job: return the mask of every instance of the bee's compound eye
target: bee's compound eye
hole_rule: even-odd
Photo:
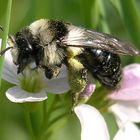
[[[19,41],[24,44],[27,42],[24,38],[23,38]]]
[[[19,48],[27,45],[27,41],[23,38],[18,38],[17,37],[16,42]]]
[[[18,48],[20,48],[27,45],[28,43],[26,38],[25,35],[24,36],[21,32],[17,32],[15,36],[15,40],[18,46]]]

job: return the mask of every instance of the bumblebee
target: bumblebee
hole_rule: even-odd
[[[50,79],[58,76],[60,72],[61,68],[63,64],[67,66],[69,79],[69,83],[71,88],[71,91],[73,95],[74,103],[77,104],[80,93],[82,93],[86,86],[88,82],[88,77],[89,73],[103,85],[110,89],[115,89],[118,85],[121,80],[121,61],[119,55],[129,55],[133,56],[140,55],[140,52],[132,45],[128,43],[110,35],[109,34],[101,33],[72,25],[72,24],[57,20],[40,19],[25,27],[20,31],[15,34],[15,35],[10,37],[10,47],[0,53],[2,54],[10,48],[13,57],[13,61],[17,66],[17,73],[21,73],[29,63],[35,62],[37,68],[43,69],[45,74],[46,78]]]

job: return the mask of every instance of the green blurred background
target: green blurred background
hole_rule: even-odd
[[[23,27],[28,25],[34,21],[38,19],[44,18],[51,19],[61,19],[65,21],[70,22],[78,26],[86,27],[87,28],[96,29],[97,31],[109,33],[120,38],[128,41],[134,44],[138,48],[140,49],[140,38],[139,40],[140,34],[140,1],[138,0],[13,0],[11,18],[10,25],[10,29],[9,33],[14,34]],[[2,87],[0,91],[0,140],[27,140],[29,139],[26,133],[26,126],[24,122],[24,115],[22,107],[18,104],[12,103],[6,99],[4,93],[7,88],[7,83],[3,81],[2,83]],[[68,123],[53,135],[52,140],[58,139],[65,140],[69,140],[73,139],[76,140],[80,139],[80,130],[79,123],[73,115],[70,115]],[[0,0],[0,25],[4,25],[5,10],[6,8],[7,0]],[[140,59],[137,57],[130,57],[126,56],[122,57],[122,61],[123,65],[136,62],[140,62]],[[3,35],[0,31],[0,37]]]

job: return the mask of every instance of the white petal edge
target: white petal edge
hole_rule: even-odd
[[[119,124],[119,122],[124,123],[127,121],[136,122],[134,123],[140,122],[140,108],[139,110],[140,106],[140,103],[135,101],[118,101],[118,102],[110,107],[109,110],[114,114],[118,121],[118,126]]]
[[[138,63],[133,63],[135,64],[130,64],[124,67],[123,70],[126,71],[136,71],[134,73],[138,74],[139,77],[140,64]]]
[[[17,86],[10,88],[6,91],[6,97],[12,102],[18,103],[31,102],[39,102],[47,99],[47,96],[45,91],[44,91],[37,93],[30,93],[24,90]]]
[[[66,76],[65,78],[55,79],[48,81],[47,80],[46,87],[46,91],[50,93],[60,94],[66,92],[70,89],[68,81],[68,79]]]
[[[3,75],[2,75],[4,80],[8,81],[9,82],[14,84],[18,84],[18,80],[17,69],[14,63],[13,62],[10,50],[6,51],[5,55],[4,64]],[[0,38],[0,48],[1,46],[2,38],[1,40]],[[5,47],[8,47],[8,43],[7,46]]]
[[[107,126],[104,119],[97,109],[89,105],[81,104],[74,108],[74,111],[79,119],[81,124],[81,140],[110,140],[108,131]]]
[[[140,131],[138,127],[134,124],[133,123],[128,121],[128,122],[125,123],[127,124],[123,124],[125,125],[121,127],[115,136],[113,140],[140,140]]]

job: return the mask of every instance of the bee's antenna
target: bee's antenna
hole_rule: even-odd
[[[8,35],[8,36],[13,42],[13,39],[11,35]],[[0,24],[0,30],[3,31],[4,31],[2,26]]]
[[[7,50],[14,48],[12,47],[8,47],[6,48],[0,52],[0,56],[4,55],[6,51],[9,51]],[[8,35],[8,37],[13,43],[14,40],[12,36],[10,35]],[[4,31],[2,26],[0,24],[0,30],[3,31]]]
[[[13,48],[14,47],[9,47],[5,49],[0,52],[0,56],[4,55],[7,50],[8,52],[8,50]]]
[[[0,28],[2,32],[3,30],[3,28],[0,24]]]

